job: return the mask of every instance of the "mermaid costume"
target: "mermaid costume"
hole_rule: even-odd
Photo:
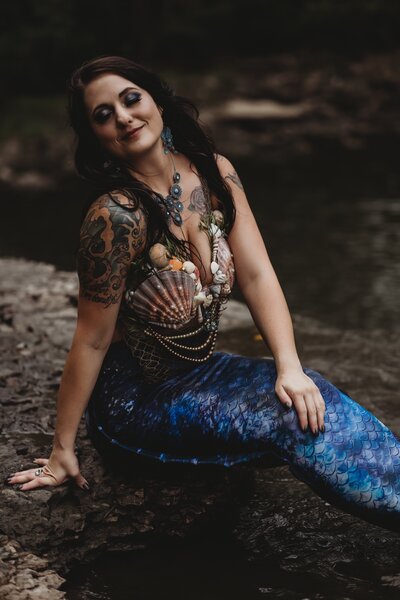
[[[273,358],[255,358],[214,350],[220,314],[228,302],[234,282],[234,264],[223,225],[223,216],[210,208],[199,222],[210,238],[212,283],[203,285],[188,253],[185,257],[164,240],[169,258],[167,268],[158,268],[142,255],[132,262],[119,315],[119,325],[125,339],[110,344],[85,413],[88,434],[100,453],[114,452],[126,459],[145,457],[155,462],[201,465],[218,465],[227,467],[270,457],[289,466],[290,471],[331,504],[373,523],[400,532],[400,439],[377,418],[318,372],[306,367],[302,369],[317,385],[325,401],[325,431],[317,434],[301,429],[295,408],[287,409],[280,401],[274,390],[277,374]]]

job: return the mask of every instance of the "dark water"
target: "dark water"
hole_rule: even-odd
[[[280,570],[279,566],[269,561],[260,559],[249,561],[244,551],[227,535],[225,539],[210,539],[188,543],[162,545],[149,550],[139,550],[126,553],[109,553],[91,565],[72,574],[68,583],[63,586],[69,600],[151,600],[155,599],[194,600],[255,600],[265,598],[299,600],[342,600],[346,598],[353,600],[377,599],[394,600],[399,597],[399,588],[381,578],[372,571],[366,571],[364,564],[360,570],[355,562],[346,566],[346,572],[338,573],[337,580],[329,577],[291,573]]]
[[[242,179],[291,311],[320,319],[325,323],[344,328],[367,330],[379,328],[391,330],[400,328],[400,175],[398,171],[399,142],[381,140],[365,152],[345,152],[328,146],[313,155],[293,164],[281,165],[265,164],[257,157],[233,161]],[[3,211],[0,223],[0,255],[5,256],[20,256],[52,263],[63,269],[74,270],[74,251],[77,241],[80,212],[86,192],[76,180],[65,182],[50,192],[9,192],[1,194]],[[237,285],[233,297],[242,299]]]

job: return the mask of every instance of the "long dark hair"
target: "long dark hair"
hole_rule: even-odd
[[[159,107],[163,109],[163,121],[172,131],[175,148],[186,156],[196,168],[200,177],[217,199],[219,204],[218,208],[224,213],[227,232],[231,230],[235,217],[235,208],[230,190],[220,173],[215,158],[215,146],[210,136],[198,122],[199,111],[191,101],[175,94],[171,87],[156,74],[144,67],[128,59],[117,56],[103,56],[86,62],[73,72],[68,87],[68,108],[70,123],[76,134],[75,165],[80,176],[91,183],[93,190],[82,214],[82,219],[96,196],[120,189],[133,200],[136,208],[141,203],[148,215],[148,222],[146,250],[154,243],[158,241],[163,234],[176,245],[183,249],[187,243],[176,237],[169,229],[162,211],[158,204],[154,199],[148,186],[133,177],[122,163],[113,158],[114,168],[106,168],[104,152],[91,128],[84,102],[84,88],[95,78],[106,73],[113,73],[131,81],[148,92]]]

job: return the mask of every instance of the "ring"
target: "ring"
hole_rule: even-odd
[[[43,468],[37,468],[39,469],[35,470],[34,474],[36,475],[34,476],[41,476],[43,472]]]

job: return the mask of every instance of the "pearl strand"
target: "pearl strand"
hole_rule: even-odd
[[[149,333],[147,330],[143,330],[149,335],[153,335],[166,349],[174,355],[181,359],[190,361],[191,362],[204,362],[210,357],[213,352],[216,342],[217,332],[213,332],[211,335],[213,338],[210,349],[206,356],[201,358],[188,357],[177,352],[170,348],[163,339],[160,335],[153,332],[153,334]],[[184,347],[187,349],[192,349],[189,347]]]
[[[168,339],[169,344],[187,350],[191,351],[195,351],[200,350],[206,347],[209,343],[214,333],[210,333],[204,343],[198,346],[188,346],[181,344],[177,343],[170,339]],[[146,329],[146,333],[153,335],[156,339],[160,339],[160,336],[164,340],[165,340],[165,336],[161,336],[156,332],[153,332],[149,333]]]
[[[186,338],[191,337],[194,335],[195,335],[203,330],[203,326],[202,326],[197,329],[192,331],[185,334],[181,334],[173,336],[169,336],[163,335],[164,338],[169,340],[172,339],[182,339]]]

